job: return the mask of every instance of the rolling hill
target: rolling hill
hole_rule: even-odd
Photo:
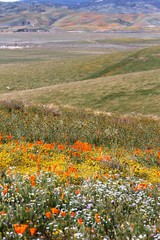
[[[113,9],[115,14],[115,11],[117,11],[122,13],[123,11],[128,12],[134,12],[134,13],[138,11],[139,12],[149,12],[158,11],[158,10],[160,7],[160,1],[158,0],[132,0],[124,1],[126,0],[69,0],[71,1],[65,0],[42,0],[38,0],[38,2],[45,3],[52,5],[59,6],[66,6],[70,8],[79,9],[83,9],[83,8],[88,10],[105,11],[110,11],[110,13]],[[28,2],[32,3],[34,1],[30,0],[23,0],[24,2]]]
[[[0,94],[0,100],[5,100],[9,99],[16,100],[20,100],[25,102],[49,104],[64,105],[86,108],[97,109],[108,112],[131,113],[151,114],[160,115],[159,101],[160,97],[160,47],[156,46],[139,50],[119,52],[100,55],[78,55],[70,56],[68,60],[69,55],[65,53],[59,58],[55,58],[55,52],[47,50],[50,58],[46,59],[42,49],[29,50],[15,50],[19,52],[12,52],[11,62],[1,63],[0,68],[1,89]],[[24,55],[24,51],[30,58],[28,63],[27,59],[19,61],[13,61],[13,55],[20,54]],[[35,55],[41,57],[38,59],[34,59]]]

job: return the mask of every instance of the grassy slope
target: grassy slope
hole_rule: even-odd
[[[160,47],[158,46],[155,47],[147,48],[140,50],[134,52],[129,55],[126,55],[121,61],[121,59],[115,63],[114,63],[110,66],[106,66],[106,65],[101,69],[94,73],[87,77],[92,78],[103,76],[110,76],[115,75],[128,73],[132,72],[136,72],[145,71],[153,69],[159,69],[160,67]]]
[[[86,107],[112,112],[112,111],[124,113],[135,112],[135,113],[152,114],[156,114],[160,115],[159,101],[160,91],[160,69],[156,70],[152,70],[145,72],[134,73],[119,75],[111,77],[103,77],[92,80],[78,81],[80,82],[65,83],[48,87],[39,88],[31,90],[18,91],[16,92],[5,94],[0,95],[0,99],[2,100],[10,98],[34,102],[39,103],[45,103],[66,104],[75,106],[80,107]]]
[[[66,52],[60,53],[51,50],[50,53],[48,49],[48,53],[40,50],[33,50],[33,53],[29,50],[25,50],[28,52],[28,56],[23,50],[18,50],[17,55],[13,55],[9,56],[9,53],[4,55],[2,50],[0,53],[2,60],[8,64],[0,64],[0,72],[1,86],[0,93],[6,92],[8,87],[12,90],[17,90],[30,89],[34,88],[47,86],[62,83],[69,82],[73,82],[89,78],[91,74],[96,73],[98,68],[98,71],[102,70],[104,66],[111,66],[121,60],[125,58],[126,53],[122,53],[96,56],[86,56],[72,55]]]
[[[0,64],[0,78],[1,80],[0,99],[17,98],[24,100],[36,102],[62,104],[66,104],[103,110],[111,112],[114,111],[123,113],[136,112],[146,114],[155,114],[160,115],[159,105],[160,91],[160,48],[159,46],[132,52],[123,52],[98,56],[86,56],[74,55],[69,58],[67,53],[62,53],[56,58],[54,52],[38,52],[36,51],[25,55],[23,50],[18,50],[22,57],[23,63],[18,63],[15,56],[15,64],[9,62],[12,58],[7,57],[9,64]],[[28,63],[28,58],[34,60]],[[11,93],[4,94],[8,91]],[[6,89],[10,86],[10,90]],[[39,55],[39,61],[37,57]],[[11,90],[19,91],[15,92]],[[26,91],[21,91],[26,89]]]

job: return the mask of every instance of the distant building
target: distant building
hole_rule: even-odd
[[[34,29],[30,28],[20,28],[14,31],[15,32],[48,32],[48,30],[43,28],[32,28]]]

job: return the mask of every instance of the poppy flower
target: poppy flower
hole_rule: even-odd
[[[62,217],[65,217],[66,216],[66,212],[64,211],[62,211],[61,214]]]
[[[71,211],[73,212],[70,213],[73,218],[75,216],[75,212]]]
[[[80,194],[80,190],[76,190],[75,193],[76,195]]]
[[[24,234],[24,233],[28,227],[28,225],[27,224],[23,224],[17,225],[19,224],[14,224],[14,229],[17,234]]]
[[[46,212],[45,215],[49,220],[51,216],[51,212]]]
[[[35,228],[30,228],[30,232],[32,236],[36,233],[37,229]]]
[[[3,217],[4,215],[5,217],[6,213],[5,211],[1,211],[0,213]]]
[[[58,215],[59,213],[59,209],[55,208],[51,208],[52,214],[54,214]]]
[[[81,225],[83,222],[82,218],[81,218],[76,221]]]

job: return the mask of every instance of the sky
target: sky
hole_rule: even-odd
[[[0,2],[15,2],[20,0],[0,0]]]

